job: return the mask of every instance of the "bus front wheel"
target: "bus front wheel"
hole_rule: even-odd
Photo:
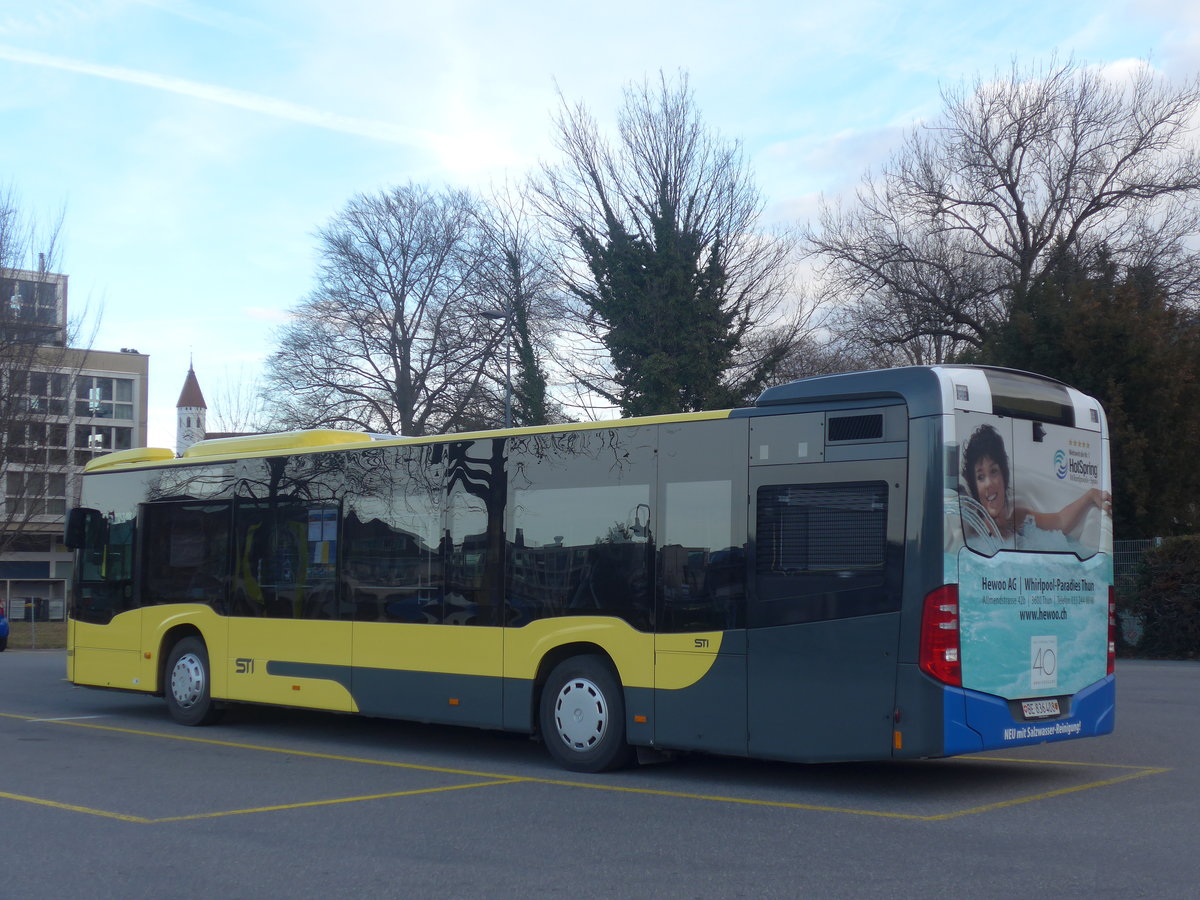
[[[596,655],[581,655],[564,660],[554,667],[543,688],[540,705],[541,734],[552,757],[568,770],[595,773],[623,767],[631,761],[634,749],[626,743],[623,693],[618,678],[606,660]]]
[[[211,698],[210,687],[210,669],[207,649],[203,641],[195,637],[187,637],[175,644],[168,658],[165,672],[166,682],[164,693],[170,715],[179,723],[191,726],[212,724],[220,717],[222,710]]]

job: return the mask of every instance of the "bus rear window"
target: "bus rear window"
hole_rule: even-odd
[[[991,395],[993,414],[1022,419],[1031,419],[1045,423],[1075,427],[1074,407],[1064,386],[1051,382],[1002,371],[985,371]]]

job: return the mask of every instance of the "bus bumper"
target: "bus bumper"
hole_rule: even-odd
[[[945,688],[944,721],[944,752],[947,756],[1107,734],[1113,732],[1115,711],[1115,677],[1110,675],[1078,692],[1071,700],[1070,714],[1056,719],[1024,720],[1014,717],[1009,702],[999,697],[958,688]]]

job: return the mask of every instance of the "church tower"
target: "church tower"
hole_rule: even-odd
[[[177,405],[177,429],[176,452],[180,456],[188,447],[206,437],[206,417],[207,407],[192,365],[189,362],[189,369]]]

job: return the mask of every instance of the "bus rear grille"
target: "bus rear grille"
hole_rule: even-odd
[[[828,440],[832,442],[837,441],[859,441],[880,439],[883,435],[883,418],[882,414],[835,417],[829,417],[828,434]]]

